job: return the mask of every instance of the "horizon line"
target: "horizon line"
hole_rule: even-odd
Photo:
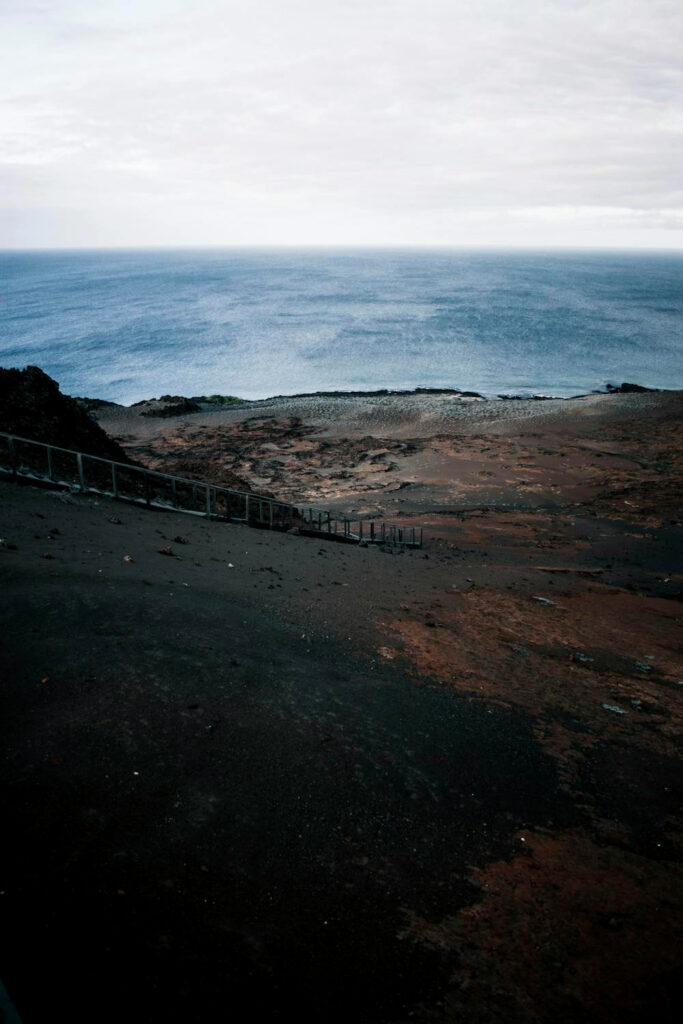
[[[594,252],[617,253],[642,253],[683,254],[683,247],[644,246],[588,245],[545,245],[473,244],[469,245],[438,243],[431,244],[387,243],[225,243],[189,243],[183,244],[60,245],[0,246],[0,253],[28,253],[163,252],[185,252],[194,251],[209,252],[320,251],[359,252],[454,252],[469,253],[473,252],[508,253],[589,253]]]

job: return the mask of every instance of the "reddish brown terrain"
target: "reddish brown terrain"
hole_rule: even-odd
[[[281,1019],[355,1021],[371,1024],[672,1021],[678,1019],[683,925],[681,767],[683,576],[683,393],[602,395],[563,402],[477,402],[445,396],[286,399],[164,417],[143,415],[159,405],[97,409],[99,424],[134,458],[152,467],[425,528],[425,549],[408,551],[351,546],[134,508],[102,499],[2,483],[3,667],[7,682],[6,920],[3,979],[28,1024],[47,1019],[56,999],[74,1021]]]

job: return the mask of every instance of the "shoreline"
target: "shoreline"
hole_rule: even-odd
[[[485,394],[472,390],[449,387],[416,386],[411,388],[378,388],[366,390],[326,389],[288,393],[279,393],[255,399],[246,398],[235,395],[209,394],[186,396],[182,394],[153,396],[126,403],[89,396],[74,396],[76,401],[93,408],[106,405],[129,409],[154,402],[166,402],[170,404],[184,402],[201,404],[223,408],[228,406],[247,405],[305,399],[364,399],[388,397],[395,398],[409,398],[417,396],[436,397],[446,396],[462,400],[486,402],[513,401],[568,401],[602,395],[633,394],[665,394],[682,388],[657,388],[623,381],[620,385],[605,384],[603,388],[595,388],[589,391],[568,395],[536,392],[530,393],[505,393]]]

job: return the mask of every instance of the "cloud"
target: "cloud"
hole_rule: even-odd
[[[660,245],[665,225],[669,244],[681,244],[673,213],[683,207],[680,179],[683,76],[680,66],[682,12],[667,0],[522,0],[514,5],[498,0],[365,0],[307,0],[238,2],[143,0],[96,5],[68,0],[25,5],[0,3],[9,57],[4,64],[0,118],[0,204],[12,212],[10,245],[76,244],[70,230],[96,244],[489,244],[526,243]],[[604,217],[605,209],[633,211],[631,216]],[[42,217],[52,226],[50,240],[41,236]],[[549,211],[541,217],[528,216],[530,209]]]

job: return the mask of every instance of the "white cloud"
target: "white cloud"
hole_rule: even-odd
[[[492,244],[681,245],[683,84],[680,60],[683,17],[678,4],[664,0],[521,0],[514,4],[497,0],[304,0],[196,1],[117,0],[101,8],[75,0],[27,4],[0,2],[5,41],[0,114],[0,213],[7,232],[0,245],[141,244]]]

